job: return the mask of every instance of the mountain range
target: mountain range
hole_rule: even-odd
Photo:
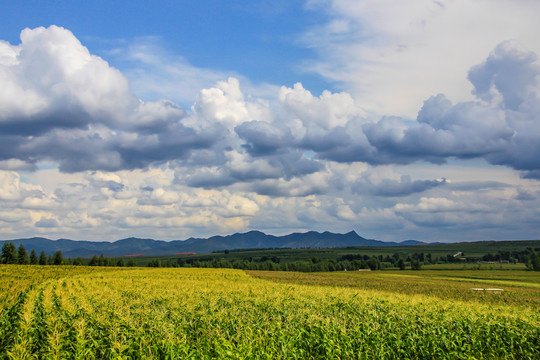
[[[40,237],[0,241],[0,247],[5,241],[13,242],[17,247],[21,244],[29,251],[34,248],[38,253],[44,251],[49,255],[57,251],[62,251],[64,257],[89,257],[102,254],[109,257],[136,255],[152,256],[157,255],[172,255],[185,252],[204,253],[229,249],[280,248],[324,248],[358,246],[398,246],[424,244],[415,240],[409,240],[398,243],[363,238],[354,231],[343,234],[327,232],[317,232],[313,231],[302,233],[294,233],[282,236],[269,235],[259,231],[251,231],[246,233],[237,233],[226,236],[213,236],[209,238],[190,238],[186,240],[178,240],[168,241],[130,237],[112,242],[102,241],[79,241],[66,239],[52,240]]]

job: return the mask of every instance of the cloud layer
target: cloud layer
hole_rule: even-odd
[[[243,92],[239,79],[231,77],[199,92],[193,105],[188,111],[168,99],[143,102],[132,91],[127,78],[101,58],[91,54],[69,30],[54,26],[23,30],[18,46],[0,40],[0,174],[0,202],[3,207],[0,220],[14,234],[16,228],[60,234],[73,231],[80,235],[99,226],[105,233],[126,234],[135,229],[152,237],[155,231],[167,239],[184,235],[245,230],[249,228],[291,230],[317,228],[340,231],[358,227],[369,229],[391,225],[405,233],[440,225],[449,229],[469,228],[476,222],[480,230],[475,236],[484,236],[483,228],[496,227],[500,217],[523,202],[534,206],[538,198],[538,181],[525,179],[540,179],[540,69],[536,54],[511,41],[501,42],[484,60],[469,69],[468,78],[472,87],[473,100],[454,103],[442,93],[428,97],[414,122],[398,116],[379,116],[366,112],[350,94],[325,92],[316,97],[298,83],[291,87],[281,86],[272,98],[257,98]],[[513,185],[500,181],[453,182],[440,168],[430,168],[430,174],[441,173],[424,179],[393,168],[399,165],[453,163],[457,161],[475,161],[504,166],[506,174],[519,173],[524,179],[512,176]],[[526,215],[520,222],[538,219],[538,211]],[[465,222],[463,213],[471,214]]]

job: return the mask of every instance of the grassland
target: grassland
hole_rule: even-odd
[[[310,274],[279,272],[246,272],[231,269],[109,268],[1,265],[0,272],[2,276],[0,312],[0,358],[103,359],[337,359],[366,359],[499,358],[532,359],[540,357],[539,273],[520,271],[459,271],[343,272]],[[469,287],[505,287],[502,293],[473,293]]]

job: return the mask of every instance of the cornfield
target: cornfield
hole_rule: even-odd
[[[448,299],[422,294],[408,294],[354,287],[276,282],[250,276],[241,270],[184,268],[180,269],[135,269],[68,267],[49,267],[6,265],[0,267],[0,359],[9,359],[253,359],[379,359],[485,358],[540,359],[540,313],[536,307],[500,302],[489,304],[470,300]]]

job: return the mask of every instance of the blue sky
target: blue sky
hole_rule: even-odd
[[[15,14],[4,19],[4,25],[0,30],[1,38],[17,44],[21,29],[28,27],[59,25],[69,29],[94,53],[107,57],[106,52],[112,44],[124,41],[133,41],[138,38],[155,37],[168,52],[181,55],[196,67],[230,71],[242,74],[253,81],[292,85],[299,81],[315,93],[319,93],[326,89],[332,90],[332,84],[316,74],[304,72],[300,64],[303,60],[314,56],[313,49],[299,45],[301,34],[309,27],[324,21],[327,14],[311,10],[301,1],[155,1],[151,2],[141,1],[61,1],[47,2],[21,1],[0,4],[3,14]],[[108,59],[115,65],[114,59]]]
[[[34,236],[95,240],[139,236],[168,240],[255,230],[276,234],[310,230],[344,232],[355,230],[364,237],[386,240],[463,241],[537,238],[540,227],[540,51],[537,1],[523,0],[518,7],[510,0],[401,1],[393,0],[310,0],[302,1],[154,1],[102,1],[4,2],[0,4],[0,173],[0,239]]]

